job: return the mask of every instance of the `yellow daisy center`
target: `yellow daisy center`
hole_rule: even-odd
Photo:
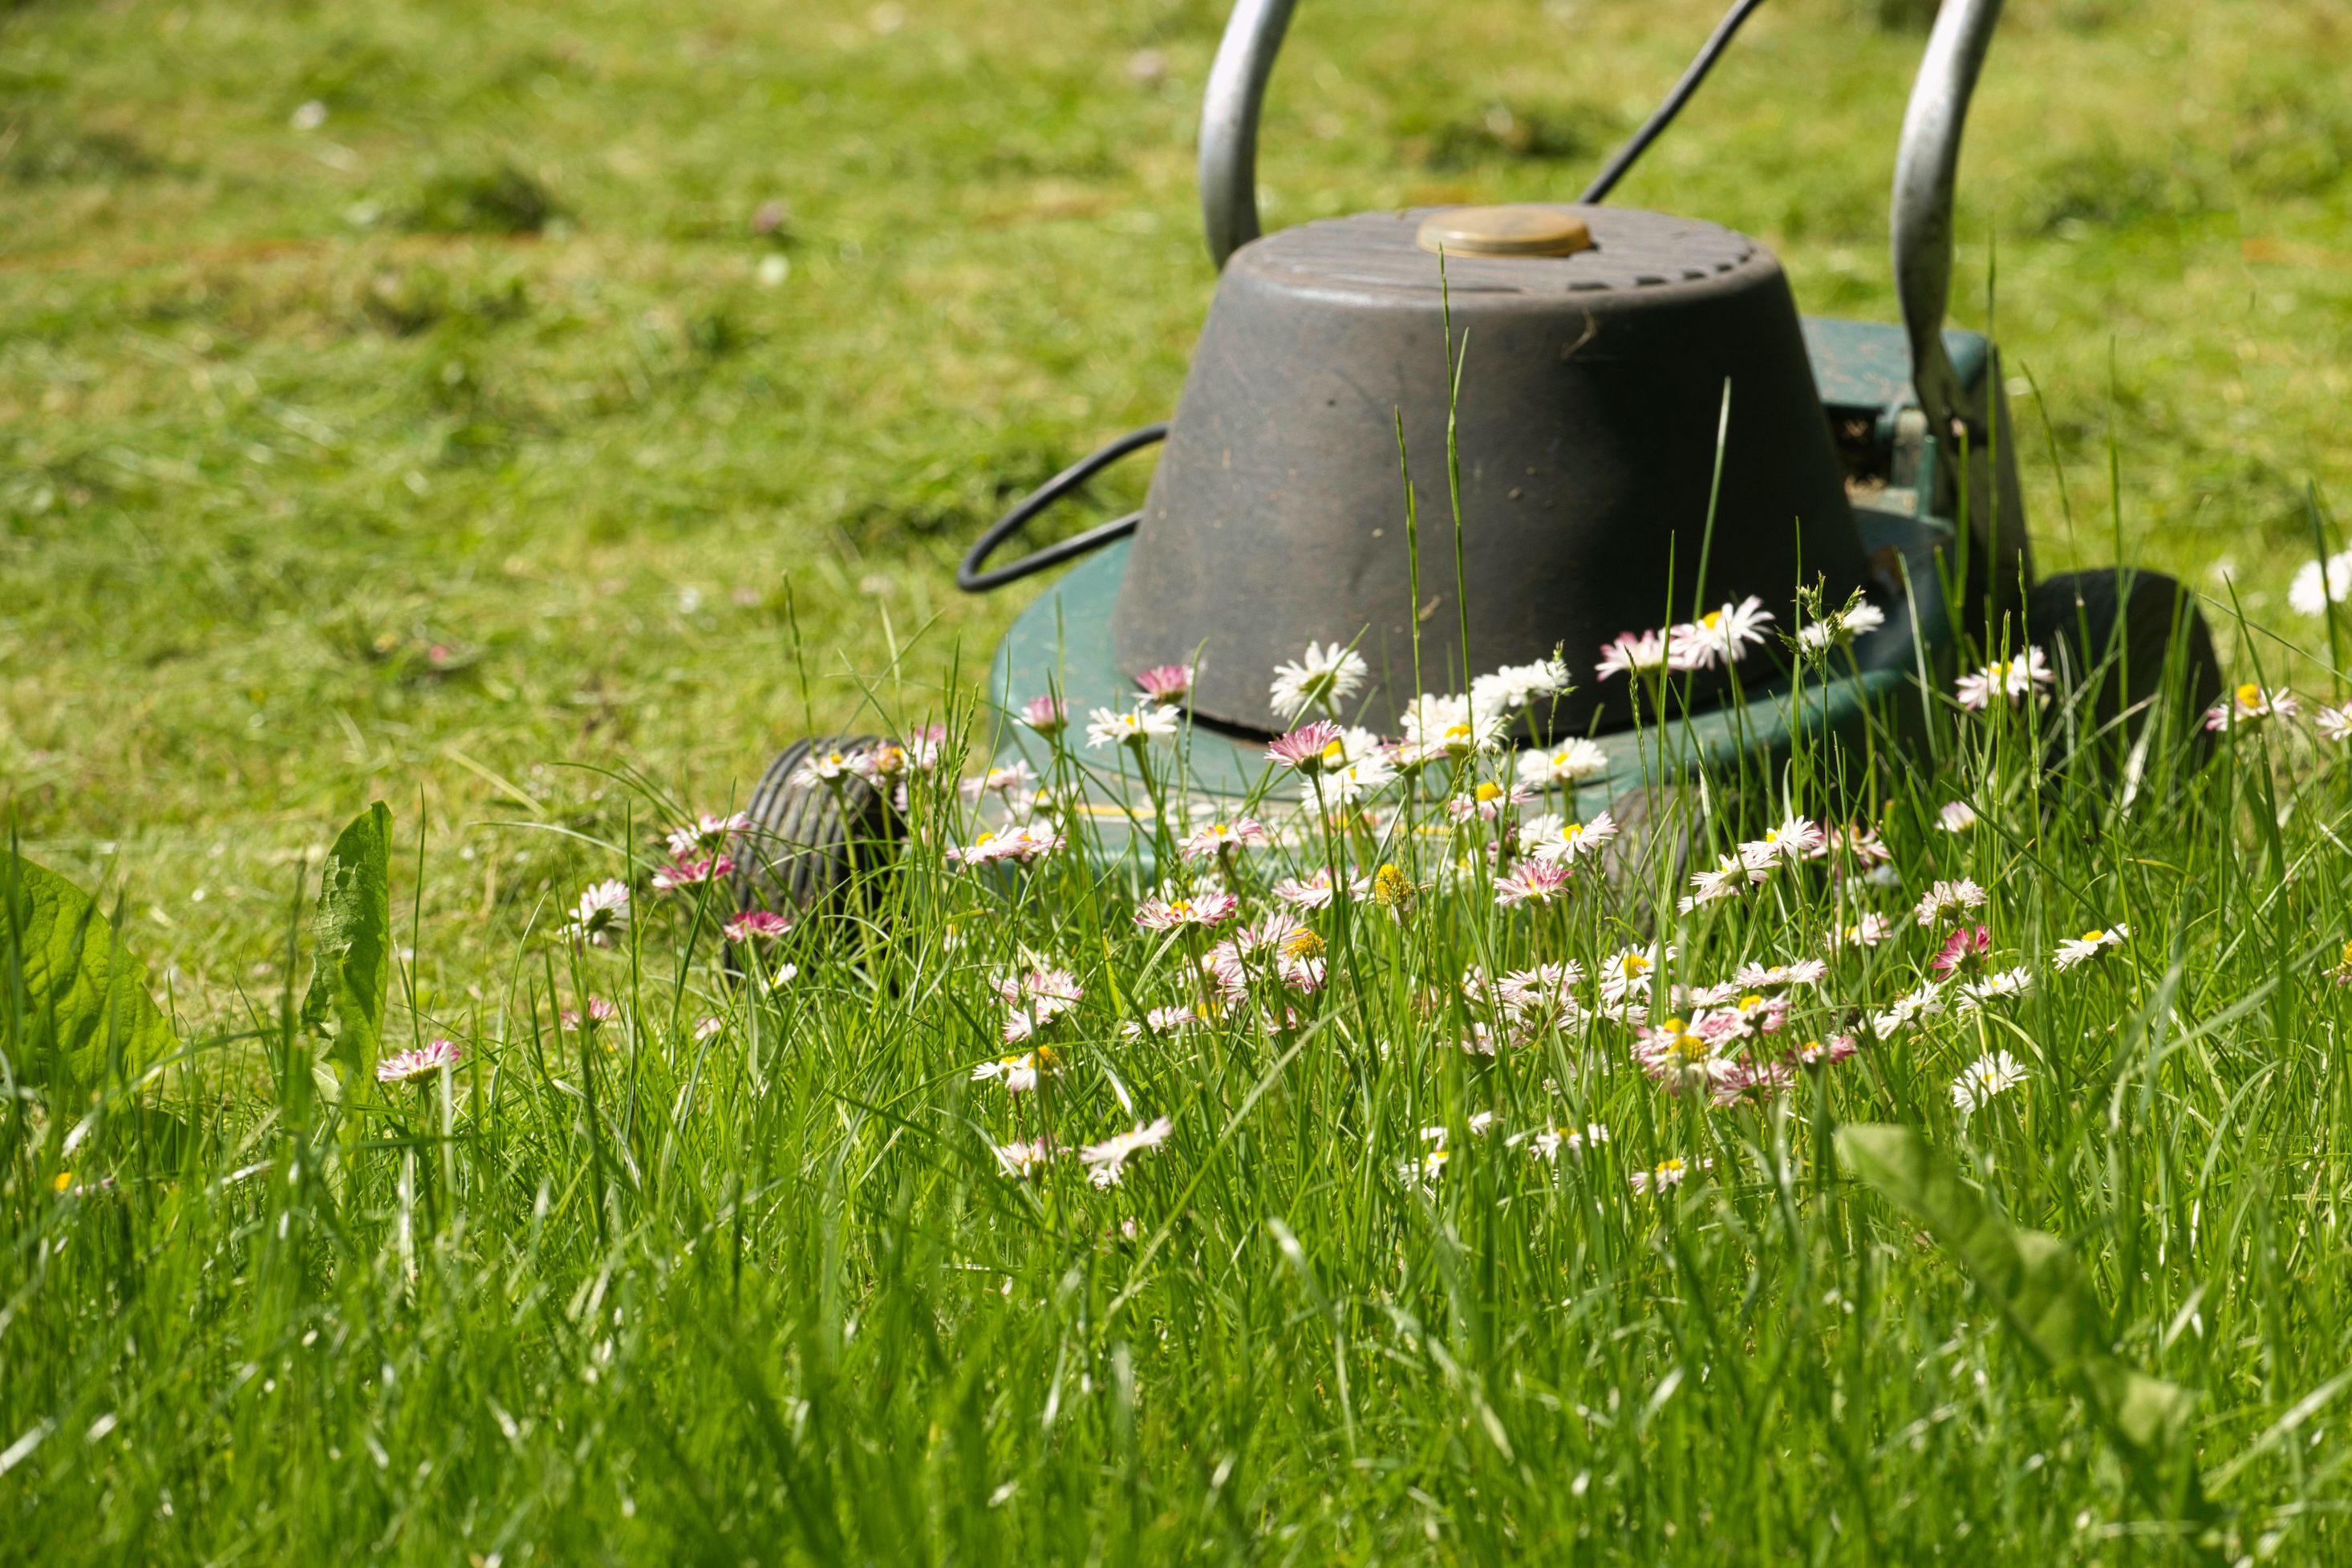
[[[2238,686],[2235,694],[2238,704],[2242,707],[2252,708],[2259,706],[2261,698],[2261,691],[2258,684],[2247,683]]]
[[[1475,790],[1475,798],[1482,803],[1493,801],[1501,798],[1505,792],[1498,784],[1490,780],[1481,782]]]
[[[2102,929],[2094,929],[2084,933],[2081,940],[2086,943],[2095,945],[2104,942],[2108,933]]]

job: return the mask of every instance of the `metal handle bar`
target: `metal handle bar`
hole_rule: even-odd
[[[1980,424],[1985,410],[1969,404],[1942,340],[1953,261],[1953,217],[1957,171],[1966,115],[2001,6],[2001,0],[1942,0],[1906,109],[1893,183],[1890,250],[1912,355],[1914,385],[1931,434],[1948,439],[1956,420]]]
[[[1049,546],[994,570],[982,570],[989,555],[1036,517],[1108,465],[1135,451],[1157,444],[1167,436],[1170,427],[1164,421],[1134,430],[1053,476],[982,535],[958,566],[957,584],[964,592],[984,592],[1082,555],[1134,531],[1142,514],[1133,512]]]
[[[1951,277],[1953,191],[1967,110],[2000,7],[2000,0],[1943,0],[1906,110],[1897,159],[1893,201],[1892,251],[1918,394],[1933,432],[1947,434],[1954,417],[1974,420],[1940,338]],[[1232,253],[1262,233],[1255,198],[1256,139],[1262,99],[1297,0],[1237,0],[1213,64],[1203,100],[1199,163],[1205,234],[1211,258],[1221,270]],[[1596,202],[1671,118],[1753,5],[1742,4],[1728,14],[1671,96],[1585,196]]]

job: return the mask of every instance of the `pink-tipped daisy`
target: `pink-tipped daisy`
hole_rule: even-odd
[[[1510,873],[1496,880],[1494,885],[1496,904],[1507,908],[1528,903],[1548,905],[1566,890],[1573,873],[1569,865],[1550,861],[1531,859],[1524,862]]]
[[[1265,848],[1272,841],[1264,824],[1244,816],[1229,823],[1214,821],[1203,824],[1186,838],[1181,848],[1182,857],[1187,861],[1214,858],[1231,851]]]
[[[724,817],[707,813],[700,815],[693,823],[672,829],[666,837],[667,847],[675,860],[696,855],[709,855],[727,850],[737,837],[750,831],[751,824],[748,814],[739,812]]]
[[[462,1051],[455,1042],[445,1039],[436,1039],[426,1045],[380,1060],[376,1069],[378,1082],[386,1084],[405,1083],[437,1075],[444,1068],[454,1070],[461,1059]]]
[[[736,868],[734,860],[725,855],[698,859],[683,859],[656,871],[650,880],[656,892],[671,892],[714,883],[731,874]]]
[[[787,934],[792,926],[792,921],[782,914],[763,910],[741,912],[729,920],[722,929],[727,942],[737,945],[776,940]]]
[[[1094,1186],[1106,1188],[1120,1184],[1127,1162],[1135,1155],[1160,1145],[1172,1134],[1172,1121],[1162,1115],[1149,1124],[1138,1123],[1130,1132],[1116,1134],[1103,1142],[1082,1146],[1078,1154]]]
[[[1049,695],[1034,698],[1023,706],[1019,716],[1022,722],[1036,733],[1049,737],[1060,734],[1067,727],[1068,717],[1066,704],[1061,699]]]
[[[1149,899],[1139,905],[1133,917],[1136,925],[1147,930],[1164,931],[1186,927],[1211,928],[1232,919],[1238,910],[1239,899],[1229,892],[1205,891],[1192,894]]]
[[[1990,949],[1991,940],[1989,926],[1979,924],[1972,926],[1962,925],[1952,932],[1930,965],[1937,974],[1948,977],[1961,969],[1973,974]]]
[[[1180,702],[1191,693],[1196,673],[1191,664],[1169,664],[1150,668],[1136,675],[1136,687],[1143,696],[1158,703],[1168,704]]]
[[[2206,730],[2216,732],[2235,727],[2250,727],[2272,716],[2285,716],[2296,712],[2297,701],[2290,692],[2267,689],[2252,682],[2238,685],[2229,695],[2210,708],[2204,715]]]
[[[1302,774],[1319,771],[1328,764],[1336,766],[1345,759],[1341,728],[1330,720],[1316,720],[1291,731],[1269,743],[1266,750],[1270,759]]]
[[[1616,674],[1644,675],[1662,673],[1670,667],[1669,642],[1665,632],[1653,629],[1639,634],[1625,631],[1603,647],[1596,667],[1598,678],[1605,680]]]

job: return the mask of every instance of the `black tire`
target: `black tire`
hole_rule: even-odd
[[[746,809],[751,823],[734,882],[735,903],[740,910],[769,909],[782,913],[839,913],[846,909],[853,886],[887,864],[903,831],[901,820],[888,795],[852,774],[831,785],[803,782],[794,777],[813,754],[833,751],[848,753],[875,743],[877,737],[818,736],[796,741],[773,758]]]
[[[2091,756],[2111,768],[2137,747],[2152,719],[2163,723],[2158,740],[2186,754],[2201,751],[2207,742],[2201,716],[2223,693],[2223,677],[2210,632],[2192,595],[2176,580],[2159,573],[2122,569],[2103,569],[2055,576],[2034,586],[2028,598],[2025,616],[2028,640],[2046,652],[2057,674],[2062,703],[2051,742],[2055,764]],[[2155,758],[2144,752],[2142,768]]]

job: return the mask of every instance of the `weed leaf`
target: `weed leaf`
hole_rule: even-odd
[[[378,1056],[389,984],[391,919],[389,891],[390,811],[380,800],[345,827],[327,856],[313,922],[313,972],[301,1010],[302,1028],[328,1040],[327,1055],[348,1082],[373,1071]]]
[[[1913,1127],[1850,1124],[1835,1134],[1840,1158],[1857,1176],[1914,1217],[1949,1251],[2052,1375],[2078,1394],[2117,1447],[2149,1500],[2186,1518],[2201,1518],[2207,1510],[2184,1435],[2197,1398],[2192,1391],[2137,1373],[2112,1353],[2108,1316],[2074,1250],[2061,1237],[2017,1228],[1992,1208]]]
[[[146,987],[143,969],[87,894],[55,873],[10,852],[0,856],[0,1048],[16,1080],[38,1088],[96,1085],[113,1069],[133,1075],[176,1051],[176,1038]]]

